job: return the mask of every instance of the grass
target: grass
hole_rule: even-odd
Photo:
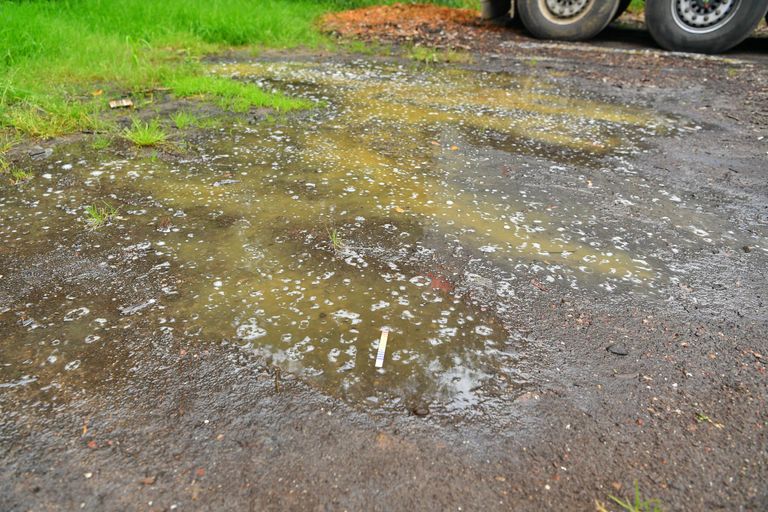
[[[626,512],[662,512],[661,504],[658,499],[644,499],[640,493],[637,481],[635,481],[634,488],[634,500],[624,499],[609,495],[609,499],[619,506]],[[608,512],[608,510],[604,504],[598,501],[597,500],[596,505],[597,512]]]
[[[178,94],[211,96],[235,111],[256,105],[287,109],[303,107],[282,96],[272,97],[255,86],[243,84],[225,85],[225,79],[206,78],[200,57],[235,47],[331,47],[333,42],[319,31],[315,21],[322,13],[380,3],[375,0],[181,0],[100,0],[20,1],[0,0],[0,128],[9,127],[26,136],[46,138],[79,131],[94,131],[104,128],[100,118],[109,99],[172,84]],[[477,0],[438,0],[449,5],[461,6]]]
[[[196,116],[187,112],[181,111],[171,115],[171,119],[175,126],[180,130],[184,130],[190,127],[194,127],[199,125],[199,121]]]
[[[154,146],[162,144],[167,141],[167,135],[161,127],[158,120],[154,119],[146,123],[134,119],[131,126],[123,131],[124,137],[135,145],[143,147]]]
[[[305,100],[290,98],[282,94],[266,92],[256,86],[226,78],[211,76],[186,76],[181,78],[170,80],[167,84],[178,97],[190,97],[199,96],[215,100],[221,107],[237,112],[246,112],[252,107],[264,107],[283,112],[299,109],[310,108],[312,103]]]
[[[628,8],[628,11],[634,13],[640,13],[644,11],[645,0],[632,0]]]
[[[329,228],[327,231],[330,242],[332,247],[335,252],[341,251],[345,246],[345,244],[341,235],[336,228],[332,229]]]
[[[95,138],[91,144],[91,147],[96,150],[102,150],[108,148],[112,143],[112,138],[107,136],[99,135],[95,137]]]
[[[469,53],[450,50],[441,50],[420,46],[413,46],[408,51],[407,56],[412,60],[425,64],[448,63],[466,63],[471,61],[471,56]]]
[[[42,138],[49,138],[77,131],[96,131],[105,128],[106,123],[99,118],[97,113],[98,109],[96,103],[81,103],[64,99],[58,100],[44,97],[41,101],[20,101],[4,109],[0,103],[0,124],[12,127],[25,135]]]
[[[33,174],[28,171],[20,169],[12,169],[9,174],[11,181],[15,186],[22,183],[28,181],[33,178]]]
[[[112,206],[104,200],[102,206],[92,205],[85,206],[85,213],[86,221],[92,229],[96,229],[105,225],[113,218],[117,215],[118,209]]]

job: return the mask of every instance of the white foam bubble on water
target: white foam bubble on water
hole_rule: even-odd
[[[493,333],[493,329],[487,326],[483,325],[477,325],[474,330],[475,333],[482,336],[488,336],[492,334]]]
[[[67,371],[71,371],[76,369],[80,367],[81,361],[79,360],[75,360],[68,363],[64,366],[64,370]]]
[[[268,333],[265,329],[259,326],[255,318],[250,318],[236,328],[236,334],[238,338],[245,341],[251,341],[263,337]]]
[[[432,280],[425,276],[415,276],[409,280],[410,283],[420,287],[426,286],[430,284]]]
[[[691,225],[690,228],[693,232],[696,235],[700,237],[708,237],[709,233],[702,229],[698,228],[695,226]]]
[[[89,314],[90,310],[86,307],[81,307],[72,310],[65,314],[63,320],[66,322],[73,321],[83,317]]]
[[[445,327],[439,329],[439,335],[442,337],[455,337],[458,331],[456,327]]]
[[[375,311],[386,308],[390,306],[390,303],[383,300],[371,305],[371,311]]]
[[[344,320],[348,321],[353,325],[361,324],[360,315],[361,314],[342,309],[333,313],[332,315],[335,319],[340,320]]]

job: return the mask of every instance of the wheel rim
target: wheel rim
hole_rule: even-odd
[[[569,24],[583,17],[590,9],[594,0],[539,0],[541,11],[549,21],[559,24]]]
[[[673,17],[676,24],[687,32],[701,34],[712,32],[727,24],[735,15],[741,4],[741,0],[673,0],[671,4]]]

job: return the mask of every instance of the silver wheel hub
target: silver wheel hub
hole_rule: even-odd
[[[560,18],[571,18],[577,16],[583,12],[591,0],[546,0],[546,4],[548,9],[553,16]]]
[[[680,25],[686,25],[688,28],[696,30],[704,30],[711,29],[728,21],[735,12],[739,2],[738,0],[677,0],[674,8],[676,20]]]

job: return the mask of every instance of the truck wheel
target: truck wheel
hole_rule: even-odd
[[[598,34],[613,20],[619,6],[620,0],[516,0],[516,11],[526,29],[538,38],[549,39],[568,40],[572,41],[589,39]]]
[[[617,11],[615,15],[614,16],[614,20],[620,17],[628,8],[631,3],[632,0],[620,0],[619,6]]]
[[[768,11],[768,0],[647,0],[645,11],[646,23],[653,38],[662,47],[669,50],[709,53],[718,53],[730,49],[748,37]]]

